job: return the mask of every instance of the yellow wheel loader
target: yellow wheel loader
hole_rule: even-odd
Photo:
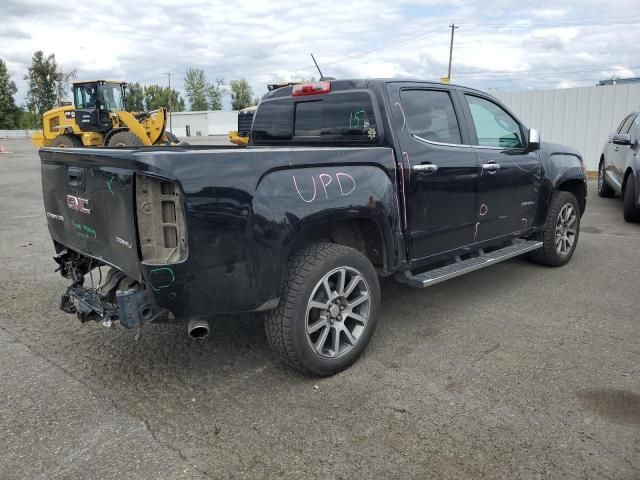
[[[43,130],[32,135],[32,144],[37,147],[128,146],[143,145],[171,145],[180,143],[176,136],[165,130],[167,115],[166,108],[160,108],[154,111],[134,113],[126,111],[125,102],[126,82],[98,80],[94,81],[73,82],[74,105],[68,104],[45,112],[43,116]]]

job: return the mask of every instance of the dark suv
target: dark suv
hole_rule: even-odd
[[[601,197],[610,197],[617,193],[621,194],[624,203],[623,212],[625,220],[629,222],[640,222],[640,159],[638,158],[640,130],[640,112],[635,112],[626,116],[619,126],[615,133],[610,135],[600,158],[598,174],[598,192]]]

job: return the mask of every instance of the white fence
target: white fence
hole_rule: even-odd
[[[640,110],[640,84],[611,85],[550,90],[507,92],[491,91],[491,93],[507,105],[527,126],[541,130],[541,140],[573,146],[582,154],[589,170],[597,170],[598,163],[603,146],[609,134],[615,130],[621,121],[629,112]]]
[[[30,138],[33,134],[40,130],[0,130],[0,139],[13,139]]]

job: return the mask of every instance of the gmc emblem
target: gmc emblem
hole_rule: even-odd
[[[89,200],[77,197],[71,195],[67,195],[66,199],[67,201],[67,205],[70,209],[75,210],[82,213],[89,214],[92,212],[88,207]]]

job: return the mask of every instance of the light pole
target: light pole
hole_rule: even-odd
[[[172,132],[172,99],[171,82],[170,78],[174,74],[170,72],[165,72],[168,78],[169,98],[168,106],[169,114],[169,128],[171,134]]]

